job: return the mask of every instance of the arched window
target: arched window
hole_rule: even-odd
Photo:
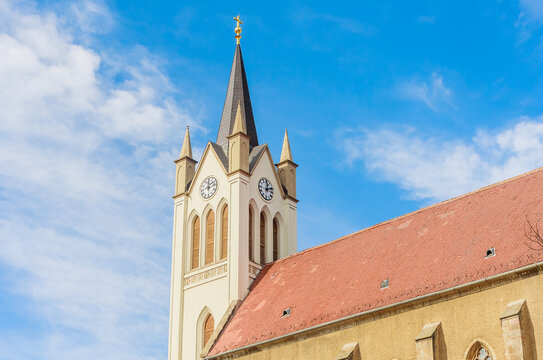
[[[203,332],[204,330],[203,339],[203,347],[205,347],[205,346],[210,339],[213,333],[214,329],[214,320],[213,315],[209,314],[204,323]]]
[[[277,219],[275,218],[274,217],[273,224],[273,261],[276,261],[278,258],[278,240],[279,242],[278,235],[278,228],[279,228]]]
[[[205,265],[211,264],[214,259],[214,227],[215,221],[214,214],[213,210],[210,210],[207,215],[206,220],[206,230],[205,253]]]
[[[475,356],[473,360],[493,360],[489,352],[484,346],[480,345],[478,349],[475,354]]]
[[[249,260],[254,261],[253,248],[253,212],[251,207],[249,207],[249,235],[248,233],[249,239]]]
[[[225,205],[222,212],[221,221],[221,250],[220,259],[223,259],[227,257],[228,249],[228,207],[229,206]]]
[[[465,360],[492,360],[495,358],[489,346],[485,341],[480,339],[475,339],[471,344],[465,354]]]
[[[199,251],[200,229],[200,220],[198,216],[196,216],[193,222],[192,241],[192,252],[191,269],[195,269],[199,267]]]
[[[264,264],[265,262],[265,253],[266,233],[266,220],[263,211],[260,215],[260,264]]]

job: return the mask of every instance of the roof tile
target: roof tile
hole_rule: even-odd
[[[527,217],[535,221],[543,220],[543,167],[529,173],[376,225],[320,246],[314,247],[267,265],[260,273],[247,296],[210,352],[213,355],[366,311],[439,291],[531,264],[543,260],[543,252],[532,251],[524,244]],[[485,258],[486,251],[495,246],[496,256]],[[380,282],[389,278],[389,288],[380,289]],[[282,311],[291,307],[290,317],[282,317]]]

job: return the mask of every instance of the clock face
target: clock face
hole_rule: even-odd
[[[212,176],[210,176],[203,180],[200,189],[201,196],[205,199],[208,199],[212,197],[215,193],[217,188],[218,182],[216,178]]]
[[[259,180],[258,188],[259,186],[259,191],[261,195],[264,199],[270,201],[273,197],[273,188],[269,180],[265,178],[263,178]]]

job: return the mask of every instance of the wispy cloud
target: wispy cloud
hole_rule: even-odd
[[[524,43],[528,42],[543,24],[543,2],[536,0],[519,0],[520,11],[515,25],[518,31],[518,39],[519,43]],[[540,38],[536,40],[539,42],[539,50],[543,43]]]
[[[521,118],[511,127],[498,131],[480,131],[469,141],[446,138],[428,138],[413,128],[399,129],[381,129],[376,131],[360,130],[344,130],[336,135],[342,139],[341,146],[349,165],[363,163],[367,169],[385,181],[395,183],[408,192],[410,198],[428,200],[441,200],[453,197],[478,188],[528,171],[543,165],[543,116],[535,119],[525,117]]]
[[[107,6],[102,2],[96,1],[82,0],[84,1],[73,2],[70,6],[70,10],[74,16],[72,18],[76,20],[77,24],[84,34],[95,33],[103,34],[108,32],[113,28],[114,24],[113,14],[109,10]]]
[[[103,53],[98,46],[84,45],[76,40],[106,28],[94,29],[95,24],[111,24],[114,17],[103,4],[88,2],[75,3],[63,13],[50,11],[38,13],[32,3],[0,2],[0,169],[0,264],[5,271],[0,276],[9,289],[1,288],[27,300],[33,308],[31,338],[15,331],[0,330],[0,350],[12,358],[59,359],[155,359],[166,357],[169,280],[169,197],[171,190],[171,161],[178,152],[178,137],[170,135],[193,120],[178,103],[167,76],[160,70],[160,64],[143,49],[117,49],[115,53]],[[123,82],[110,81],[116,73],[122,73]]]
[[[311,8],[302,8],[295,12],[292,18],[297,23],[309,24],[312,23],[326,23],[333,27],[349,33],[358,34],[366,36],[372,36],[376,34],[377,30],[374,26],[366,24],[352,18],[336,16],[329,14],[316,13]]]
[[[453,91],[445,85],[443,78],[439,73],[433,73],[429,79],[423,80],[419,78],[413,79],[409,81],[401,83],[396,87],[396,93],[401,98],[421,102],[434,111],[439,111],[445,108],[454,107],[453,98]]]
[[[534,21],[539,21],[539,22],[543,21],[543,3],[539,0],[520,0],[519,3],[522,12],[529,20]]]
[[[418,22],[422,23],[426,23],[431,24],[435,23],[436,19],[436,17],[434,16],[419,16],[418,18]]]

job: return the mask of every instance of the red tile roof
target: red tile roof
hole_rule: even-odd
[[[417,211],[371,227],[320,246],[311,248],[266,266],[255,281],[251,290],[211,350],[211,356],[355,314],[439,291],[511,270],[543,260],[543,252],[533,251],[526,246],[525,230],[527,215],[530,220],[543,221],[543,167],[529,173]],[[485,259],[486,251],[494,246],[496,255]],[[389,278],[389,287],[381,290],[380,283]],[[282,318],[283,309],[292,308],[290,316]]]

